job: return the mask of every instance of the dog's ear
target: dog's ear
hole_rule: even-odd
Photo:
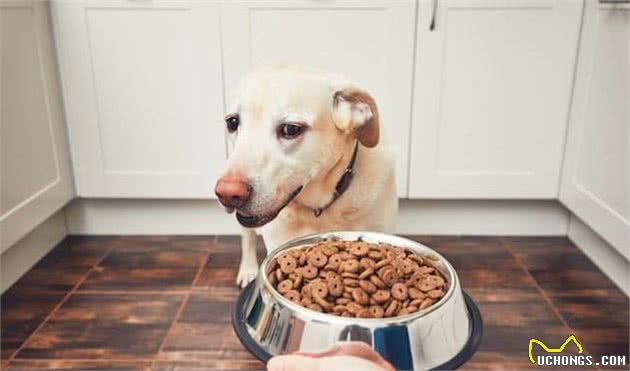
[[[379,113],[375,101],[371,95],[364,90],[351,86],[348,86],[335,90],[333,97],[332,115],[336,125],[340,129],[345,132],[352,133],[365,147],[373,147],[377,145],[379,141]]]

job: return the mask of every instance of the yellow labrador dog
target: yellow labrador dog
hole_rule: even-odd
[[[352,84],[329,75],[310,71],[295,66],[278,66],[260,70],[244,78],[239,87],[235,102],[225,117],[226,128],[233,148],[228,160],[225,172],[216,184],[215,191],[220,203],[230,212],[235,211],[238,222],[244,227],[242,235],[242,256],[236,283],[243,287],[255,278],[258,265],[255,254],[256,229],[260,230],[268,252],[291,239],[308,234],[336,230],[356,230],[393,231],[398,210],[394,173],[394,154],[379,141],[379,113],[375,102],[368,92]]]

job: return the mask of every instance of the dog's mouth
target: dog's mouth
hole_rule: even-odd
[[[265,214],[261,215],[247,215],[237,210],[236,213],[236,218],[239,223],[244,227],[249,228],[257,228],[262,226],[270,222],[275,219],[278,214],[299,194],[303,187],[302,185],[295,190],[291,193],[283,205],[277,209],[270,213]]]

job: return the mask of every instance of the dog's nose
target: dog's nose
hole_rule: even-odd
[[[247,184],[243,177],[237,173],[231,172],[218,179],[215,188],[215,193],[222,204],[227,207],[236,208],[243,207],[248,200],[251,194],[251,186]]]

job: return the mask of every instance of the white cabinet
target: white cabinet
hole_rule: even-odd
[[[386,139],[397,152],[397,182],[399,196],[407,195],[407,180],[412,83],[413,46],[416,2],[412,0],[397,1],[383,0],[341,0],[321,1],[299,0],[251,0],[247,1],[222,1],[222,27],[226,97],[230,96],[232,89],[243,74],[259,66],[285,62],[297,63],[342,75],[366,88],[375,98],[380,111]]]
[[[630,132],[630,4],[601,4],[596,0],[587,0],[576,75],[575,89],[568,134],[560,198],[568,208],[626,257],[630,260],[630,154],[629,150]]]
[[[213,198],[212,189],[225,160],[219,16],[219,4],[215,1],[170,1],[85,0],[81,1],[54,1],[53,15],[78,196],[89,197],[186,198]]]
[[[578,0],[437,0],[419,0],[412,127],[409,195],[414,198],[475,198],[490,199],[511,198],[524,199],[557,198],[562,156],[583,3]],[[434,4],[436,4],[434,29],[430,30]]]
[[[0,2],[0,207],[0,252],[4,251],[66,204],[73,196],[73,188],[70,170],[70,161],[67,149],[66,135],[58,85],[54,53],[46,3],[42,1],[4,1]]]

